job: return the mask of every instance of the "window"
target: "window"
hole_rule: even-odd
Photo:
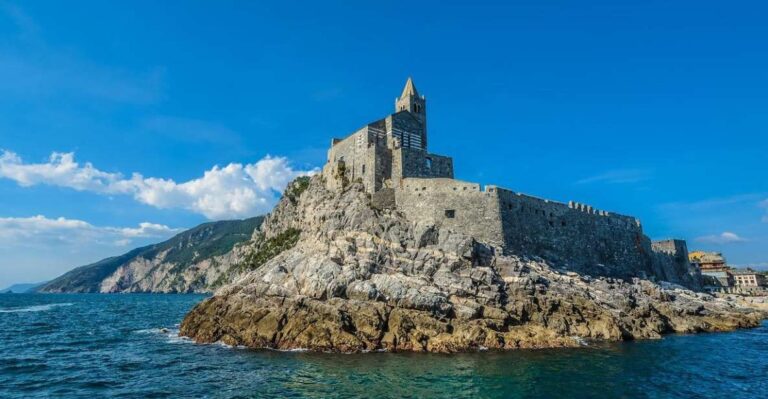
[[[445,210],[445,217],[448,218],[455,218],[455,210]]]
[[[425,160],[425,167],[429,170],[431,170],[432,166],[432,159],[429,157],[428,156]]]

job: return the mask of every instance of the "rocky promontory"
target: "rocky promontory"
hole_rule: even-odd
[[[361,183],[347,183],[342,191],[329,191],[319,175],[292,184],[272,213],[268,215],[258,231],[240,277],[216,291],[214,296],[197,305],[184,319],[180,333],[202,343],[221,342],[255,348],[298,349],[349,352],[379,350],[449,352],[473,350],[578,346],[588,340],[621,340],[657,338],[663,334],[729,330],[758,326],[764,314],[719,298],[687,290],[681,286],[638,279],[625,280],[576,274],[528,254],[504,254],[472,237],[446,229],[437,224],[412,223],[398,210],[376,209]]]

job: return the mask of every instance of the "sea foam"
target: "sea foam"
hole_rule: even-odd
[[[69,306],[74,305],[71,303],[52,303],[54,304],[37,305],[19,308],[8,308],[0,309],[0,313],[13,313],[32,312],[36,312],[47,311],[57,307]]]

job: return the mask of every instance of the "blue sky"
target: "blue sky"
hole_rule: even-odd
[[[206,2],[0,2],[0,180],[0,284],[49,279],[72,267],[156,241],[210,219],[246,216],[267,211],[288,179],[322,165],[330,141],[390,112],[407,76],[428,99],[430,151],[454,156],[457,177],[562,201],[573,200],[640,218],[651,238],[682,237],[694,248],[723,251],[732,264],[768,267],[768,111],[768,26],[764,20],[768,7],[761,2],[657,1],[516,2],[472,3],[389,2],[370,7],[341,2],[304,3]]]

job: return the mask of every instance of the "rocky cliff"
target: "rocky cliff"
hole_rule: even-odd
[[[450,352],[488,348],[499,349],[574,346],[591,339],[616,340],[658,337],[662,334],[676,332],[719,331],[758,325],[763,314],[670,284],[582,275],[561,270],[557,266],[524,254],[497,255],[487,244],[434,223],[411,223],[400,211],[376,209],[360,183],[350,183],[341,191],[328,191],[318,175],[307,184],[293,184],[257,233],[241,277],[217,290],[214,296],[197,305],[184,319],[180,332],[199,342],[219,342],[256,348],[307,349],[329,351],[392,350]]]
[[[257,227],[261,224],[263,217],[207,223],[181,233],[164,242],[136,249],[120,256],[108,258],[92,264],[79,267],[53,280],[38,288],[39,292],[113,293],[118,292],[209,292],[229,281],[240,271],[240,266],[250,249],[245,243],[249,243]]]

